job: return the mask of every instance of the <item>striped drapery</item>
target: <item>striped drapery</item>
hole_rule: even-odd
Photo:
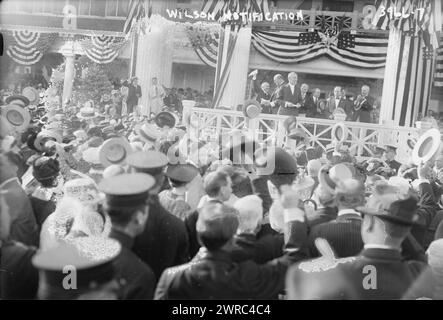
[[[137,21],[144,18],[146,16],[150,17],[152,13],[152,5],[150,0],[130,0],[128,8],[128,14],[124,26],[123,31],[125,34],[129,34]]]
[[[440,41],[440,46],[437,50],[436,62],[435,71],[434,82],[434,86],[438,88],[443,88],[443,36]]]
[[[56,33],[43,33],[26,30],[14,30],[4,32],[5,38],[5,46],[7,55],[20,65],[32,65],[40,61],[43,55],[52,45],[59,35]]]
[[[221,34],[218,49],[218,56],[216,68],[215,85],[213,101],[213,108],[219,106],[220,100],[224,93],[230,74],[231,65],[233,57],[234,50],[237,43],[240,26],[238,25],[228,25],[225,29]]]
[[[383,119],[392,119],[396,125],[405,126],[413,126],[419,113],[425,114],[428,108],[431,92],[434,64],[433,50],[428,48],[423,38],[415,36],[410,33],[406,33],[399,30],[391,30],[390,35],[390,54],[388,58],[384,82],[382,107]]]
[[[82,48],[86,56],[91,60],[96,63],[101,64],[106,64],[111,62],[117,57],[119,53],[122,48],[126,43],[123,38],[119,38],[112,36],[108,36],[102,35],[100,36],[92,36],[81,41],[80,42]]]

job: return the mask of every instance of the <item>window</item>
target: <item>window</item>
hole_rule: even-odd
[[[117,16],[122,17],[126,17],[128,14],[129,0],[118,0],[118,9]]]
[[[106,10],[106,0],[93,0],[95,1],[91,1],[91,6],[90,15],[95,16],[105,16]]]
[[[106,3],[106,16],[116,16],[117,12],[118,4],[118,0],[107,0]]]
[[[348,12],[353,12],[354,8],[354,3],[353,1],[335,0],[323,0],[323,10],[326,11]]]
[[[80,0],[78,12],[79,15],[89,15],[90,10],[91,0]]]

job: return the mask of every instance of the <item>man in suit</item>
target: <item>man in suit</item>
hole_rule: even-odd
[[[371,113],[373,109],[374,104],[374,100],[369,94],[370,90],[369,86],[365,85],[361,89],[361,93],[354,102],[354,108],[353,121],[355,121],[367,123],[371,123]]]
[[[362,218],[360,213],[354,209],[364,204],[365,198],[365,187],[360,181],[353,179],[349,179],[337,186],[335,199],[338,209],[337,219],[331,221],[315,225],[311,229],[309,237],[309,248],[311,256],[316,257],[318,253],[315,246],[315,239],[320,238],[326,239],[333,249],[337,257],[342,258],[356,255],[361,251],[363,244],[360,232]]]
[[[280,74],[276,74],[273,79],[276,87],[275,88],[271,95],[271,108],[272,114],[277,114],[280,106],[280,102],[279,99],[281,96],[281,91],[284,85],[284,79],[282,75]]]
[[[327,102],[327,110],[329,111],[331,119],[333,113],[337,108],[341,108],[342,109],[346,112],[347,107],[347,103],[345,99],[343,99],[342,95],[342,91],[341,87],[338,86],[334,88],[334,96],[329,98]],[[349,116],[347,113],[347,117]]]
[[[267,82],[263,82],[261,85],[259,90],[257,90],[256,95],[256,99],[260,104],[262,108],[262,113],[270,114],[272,113],[271,108],[271,101],[272,93],[270,89],[270,84]]]
[[[298,116],[301,112],[302,104],[301,91],[297,86],[298,76],[295,72],[291,72],[288,76],[288,84],[282,87],[280,91],[279,100],[280,104],[278,112],[279,115]]]
[[[303,84],[302,84],[300,88],[301,98],[301,105],[300,111],[299,109],[300,114],[304,114],[308,117],[312,117],[316,114],[316,109],[312,93],[309,92],[309,85],[305,83]]]
[[[284,240],[282,235],[272,230],[268,224],[263,223],[263,214],[262,201],[257,195],[248,195],[236,201],[233,207],[238,210],[239,225],[237,233],[234,237],[234,245],[228,250],[232,259],[237,262],[252,260],[257,263],[261,264],[273,259],[277,258],[283,255]]]
[[[284,281],[287,268],[293,263],[307,257],[302,247],[306,237],[306,226],[304,222],[304,212],[298,208],[298,199],[291,187],[287,186],[282,191],[281,201],[283,205],[286,237],[284,255],[265,264],[258,264],[252,261],[247,261],[239,263],[232,261],[226,249],[232,245],[234,235],[239,225],[236,209],[217,203],[211,203],[204,207],[200,213],[197,225],[197,230],[200,241],[204,247],[190,263],[165,270],[160,279],[155,294],[155,299],[163,300],[178,299],[276,299],[284,288]]]
[[[127,160],[131,172],[137,172],[146,173],[154,177],[156,181],[155,186],[149,190],[150,196],[149,201],[150,213],[144,231],[139,235],[135,239],[133,250],[146,264],[150,266],[158,278],[166,268],[183,263],[189,260],[188,251],[189,246],[187,232],[184,223],[177,217],[173,215],[161,206],[158,198],[158,194],[162,187],[164,182],[164,168],[168,162],[167,157],[162,153],[155,151],[144,151],[132,153]]]
[[[327,118],[329,118],[329,112],[326,112],[326,100],[320,98],[321,94],[321,90],[319,88],[315,88],[312,95],[315,112],[314,117]]]
[[[111,233],[109,237],[116,240],[121,244],[122,248],[120,253],[113,263],[116,273],[117,278],[124,280],[124,285],[122,289],[122,300],[152,300],[155,289],[156,279],[154,271],[132,252],[135,237],[143,232],[149,215],[149,208],[148,204],[149,190],[155,185],[155,181],[153,177],[143,173],[137,173],[135,174],[123,174],[104,179],[100,182],[99,187],[100,191],[104,193],[106,197],[105,206],[105,212],[110,217],[112,225]]]
[[[367,300],[400,299],[407,291],[417,278],[425,266],[422,262],[411,261],[409,262],[402,260],[401,247],[417,218],[417,199],[411,196],[405,198],[399,197],[395,190],[385,190],[383,195],[374,197],[366,207],[357,209],[364,213],[361,229],[361,233],[364,244],[364,249],[358,256],[341,259],[337,259],[325,239],[320,239],[316,241],[317,248],[321,254],[320,258],[297,264],[289,270],[287,278],[288,299],[360,299]]]

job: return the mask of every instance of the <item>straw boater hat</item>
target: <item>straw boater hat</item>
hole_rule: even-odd
[[[154,143],[161,135],[160,131],[153,125],[152,124],[144,123],[146,124],[136,126],[135,130],[136,134],[142,138],[145,141],[152,143]]]
[[[29,104],[34,105],[38,103],[39,101],[39,93],[35,88],[31,87],[27,87],[22,90],[22,95],[28,99],[29,100]]]
[[[89,119],[93,119],[97,117],[98,115],[98,114],[95,110],[95,109],[88,107],[83,107],[85,108],[81,108],[79,113],[77,113],[77,117],[80,119],[88,120]]]
[[[430,160],[439,152],[441,143],[441,135],[439,129],[432,128],[425,132],[419,139],[415,145],[412,152],[412,161],[417,165],[428,162]]]
[[[31,120],[31,117],[28,111],[17,105],[8,105],[0,108],[0,113],[1,115],[15,130],[20,131],[24,130],[29,124]]]
[[[337,123],[332,127],[331,132],[332,139],[338,142],[338,143],[342,143],[345,142],[348,136],[348,130],[344,123],[340,123],[342,122],[338,123]]]
[[[261,105],[254,99],[250,99],[245,101],[243,107],[242,106],[242,111],[245,116],[250,119],[253,119],[259,116],[261,112]]]
[[[23,107],[23,108],[28,106],[30,103],[29,99],[26,97],[22,95],[11,95],[5,99],[5,103],[8,104],[17,105]]]
[[[77,199],[84,204],[88,205],[95,204],[99,202],[104,198],[98,190],[97,184],[92,179],[88,178],[81,178],[77,179],[73,179],[68,181],[64,183],[63,188],[63,192],[64,196],[73,198]]]
[[[120,164],[124,164],[128,155],[133,152],[130,144],[126,138],[121,137],[119,138],[112,138],[105,141],[101,146],[99,152],[99,158],[101,163],[105,168],[111,165]]]
[[[352,172],[349,167],[343,164],[338,164],[332,167],[327,166],[323,166],[319,172],[318,178],[319,180],[319,184],[326,189],[329,193],[334,193],[336,185],[341,181],[352,178]]]
[[[52,140],[57,142],[58,143],[62,143],[63,133],[63,129],[61,128],[52,128],[50,129],[44,129],[40,132],[38,134],[36,139],[35,140],[34,145],[37,150],[41,151],[44,149],[44,145],[48,140]]]

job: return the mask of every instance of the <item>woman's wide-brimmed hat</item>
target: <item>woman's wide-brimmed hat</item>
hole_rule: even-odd
[[[23,131],[30,123],[31,117],[28,111],[21,107],[17,105],[8,105],[0,108],[0,114],[15,130],[19,131]]]
[[[23,108],[28,106],[30,103],[29,99],[26,96],[22,95],[11,95],[5,99],[5,103],[7,104],[16,105],[23,107]]]
[[[40,98],[39,93],[36,88],[30,87],[25,87],[22,91],[22,95],[28,99],[29,100],[29,104],[34,105],[38,104]]]
[[[122,137],[111,138],[105,141],[100,147],[99,156],[101,164],[105,167],[112,165],[119,164],[124,164],[127,157],[132,152],[132,148],[129,142],[126,138]]]
[[[320,170],[318,175],[319,183],[323,188],[332,194],[335,193],[335,189],[338,182],[348,179],[352,178],[352,172],[349,167],[343,164],[338,164],[332,167],[327,166],[323,166]]]
[[[158,127],[162,128],[166,126],[170,128],[173,128],[179,122],[176,115],[170,112],[164,111],[159,113],[158,113],[155,118],[155,122]]]
[[[45,129],[38,133],[37,137],[35,140],[34,145],[37,150],[42,151],[44,148],[44,143],[48,140],[53,140],[57,142],[58,143],[62,143],[63,133],[63,129],[61,128],[53,128],[49,129]]]

